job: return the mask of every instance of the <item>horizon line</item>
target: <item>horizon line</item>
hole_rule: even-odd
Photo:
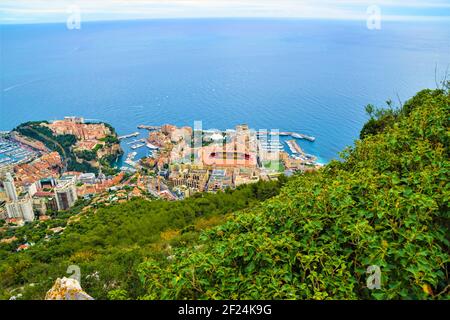
[[[368,18],[360,17],[315,17],[293,16],[211,16],[193,16],[191,17],[155,17],[129,18],[131,17],[123,18],[87,19],[80,21],[83,23],[108,22],[141,21],[168,20],[310,20],[333,21],[366,21]],[[382,22],[450,22],[450,16],[420,16],[412,15],[410,16],[385,16],[382,18]],[[65,24],[67,19],[48,21],[19,21],[16,19],[10,21],[0,18],[0,25],[32,25],[55,24]]]

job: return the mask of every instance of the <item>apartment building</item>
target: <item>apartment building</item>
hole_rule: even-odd
[[[66,210],[72,207],[78,199],[77,195],[76,186],[76,176],[65,176],[59,180],[57,185],[54,190],[58,211]]]
[[[33,221],[35,217],[34,214],[32,202],[31,198],[27,197],[24,198],[19,200],[18,200],[10,202],[6,204],[7,216],[10,219],[22,219],[25,221]]]

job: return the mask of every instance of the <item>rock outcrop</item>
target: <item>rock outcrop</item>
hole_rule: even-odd
[[[58,278],[53,286],[47,293],[44,300],[95,300],[89,295],[82,290],[80,283],[75,279],[63,277],[62,279]]]

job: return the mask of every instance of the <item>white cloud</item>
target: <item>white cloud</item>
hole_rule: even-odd
[[[0,22],[36,22],[65,21],[67,15],[66,8],[74,4],[79,6],[84,20],[159,18],[225,17],[285,17],[339,19],[366,19],[366,7],[374,4],[384,8],[395,9],[399,12],[384,15],[385,19],[390,20],[395,19],[399,20],[416,17],[418,19],[448,18],[450,5],[449,1],[439,0],[369,0],[342,0],[338,1],[326,0],[0,0]],[[410,9],[419,10],[445,10],[448,15],[409,14]]]

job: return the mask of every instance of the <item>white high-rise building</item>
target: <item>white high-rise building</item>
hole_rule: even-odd
[[[14,180],[10,172],[6,172],[6,177],[3,183],[5,188],[6,194],[9,200],[12,201],[17,201],[18,199],[17,191],[15,187]]]
[[[58,185],[55,188],[55,194],[58,210],[66,210],[72,207],[78,199],[76,189],[76,176],[72,177],[66,177],[58,181]]]
[[[33,221],[35,217],[34,214],[32,202],[31,198],[27,197],[20,200],[14,201],[6,204],[7,214],[8,218],[15,218],[22,219],[26,221]]]
[[[38,189],[38,185],[35,181],[34,183],[30,184],[25,187],[25,191],[27,192],[30,197],[32,197],[37,193]]]

